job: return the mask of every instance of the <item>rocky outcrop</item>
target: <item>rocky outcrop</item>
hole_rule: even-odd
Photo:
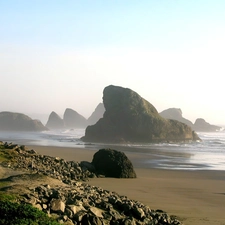
[[[86,118],[85,118],[81,115],[72,109],[68,108],[67,108],[64,113],[63,118],[66,128],[86,128],[87,124],[87,122]]]
[[[99,151],[95,153],[92,162],[98,174],[103,175],[107,177],[124,178],[136,178],[136,174],[133,168],[133,166],[131,162],[123,152],[120,152],[116,150],[110,149],[100,149]]]
[[[102,118],[105,111],[105,109],[103,103],[99,103],[95,110],[92,114],[88,119],[88,121],[87,119],[88,125],[92,125],[96,123],[100,118]]]
[[[86,127],[85,136],[81,139],[86,142],[115,142],[113,143],[129,142],[133,143],[138,142],[146,143],[157,142],[180,142],[200,140],[191,128],[187,125],[178,121],[166,119],[160,116],[155,107],[135,92],[130,89],[111,85],[104,89],[103,94],[103,101],[105,109],[106,110],[103,116],[95,125]]]
[[[212,125],[207,122],[203,119],[201,118],[200,118],[196,119],[196,120],[193,127],[194,130],[200,132],[215,132],[220,130],[221,128],[221,127],[214,125]]]
[[[3,131],[29,131],[31,132],[44,131],[49,129],[43,125],[40,120],[34,120],[29,117],[28,116],[21,113],[8,112],[4,111],[5,112],[0,112],[0,130]]]
[[[60,129],[65,128],[65,124],[63,119],[56,113],[53,110],[50,115],[47,122],[46,127],[50,129]]]
[[[182,116],[182,112],[181,109],[177,108],[171,108],[167,109],[163,111],[160,114],[159,112],[160,116],[161,116],[166,119],[171,119],[179,121],[186,124],[191,127],[193,128],[193,123],[189,120],[185,118]]]

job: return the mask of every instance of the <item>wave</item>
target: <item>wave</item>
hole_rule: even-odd
[[[143,144],[116,144],[94,143],[84,143],[80,138],[85,135],[85,129],[65,129],[61,130],[55,130],[39,132],[23,132],[15,133],[0,132],[0,139],[3,141],[14,142],[18,144],[47,146],[74,147],[95,149],[106,148],[112,148],[123,151],[129,151],[136,152],[140,154],[151,154],[154,158],[158,158],[153,162],[147,162],[154,167],[165,167],[171,169],[172,165],[176,162],[178,168],[182,168],[189,169],[190,165],[197,165],[202,169],[216,169],[225,170],[225,131],[207,133],[205,132],[199,132],[198,134],[202,141],[203,142],[179,143],[161,143],[153,144],[155,143]],[[195,168],[195,166],[190,167]]]

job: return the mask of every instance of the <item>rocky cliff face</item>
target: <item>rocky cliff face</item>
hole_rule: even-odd
[[[0,112],[0,130],[3,131],[40,131],[49,130],[38,120],[34,120],[27,116],[21,113],[5,112]]]
[[[130,89],[111,85],[104,89],[103,94],[103,103],[106,111],[103,116],[95,125],[89,126],[86,128],[85,135],[82,139],[83,141],[94,142],[112,142],[116,143],[127,142],[143,142],[147,143],[152,142],[171,142],[190,141],[199,139],[197,135],[193,132],[191,128],[185,124],[174,120],[167,120],[160,116],[155,107],[135,92]]]
[[[176,120],[186,124],[191,127],[193,128],[193,124],[190,120],[186,119],[182,116],[182,113],[181,109],[177,108],[171,108],[167,109],[161,112],[160,114],[163,118]]]
[[[53,111],[50,115],[47,122],[46,127],[50,129],[60,129],[65,128],[65,124],[63,119],[61,118],[60,117],[58,114]]]
[[[72,109],[67,108],[64,113],[63,118],[65,125],[68,128],[86,128],[87,124],[87,122],[86,118],[85,118],[81,115]]]
[[[105,109],[103,103],[99,103],[95,110],[92,114],[88,119],[88,121],[87,119],[88,125],[92,125],[96,123],[100,118],[102,118],[105,111]]]

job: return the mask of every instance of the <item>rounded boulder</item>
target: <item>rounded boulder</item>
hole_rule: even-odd
[[[133,168],[133,166],[131,162],[124,153],[116,150],[110,149],[100,149],[99,151],[94,154],[92,162],[95,168],[97,173],[100,175],[104,175],[105,177],[126,178],[136,178],[136,174]]]

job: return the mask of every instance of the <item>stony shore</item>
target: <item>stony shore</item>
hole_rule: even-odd
[[[12,171],[21,171],[21,174],[2,179],[1,181],[6,183],[1,190],[10,193],[19,194],[19,202],[31,204],[50,215],[48,216],[54,216],[59,222],[72,225],[79,224],[133,224],[131,225],[158,224],[166,225],[173,224],[183,224],[174,216],[169,215],[161,209],[152,209],[148,206],[136,200],[131,200],[126,196],[118,194],[112,191],[105,190],[102,188],[90,185],[84,182],[97,176],[94,173],[89,171],[82,163],[74,161],[67,161],[61,158],[38,154],[35,150],[25,148],[27,147],[1,142],[2,154],[9,159],[1,161],[1,166]]]

